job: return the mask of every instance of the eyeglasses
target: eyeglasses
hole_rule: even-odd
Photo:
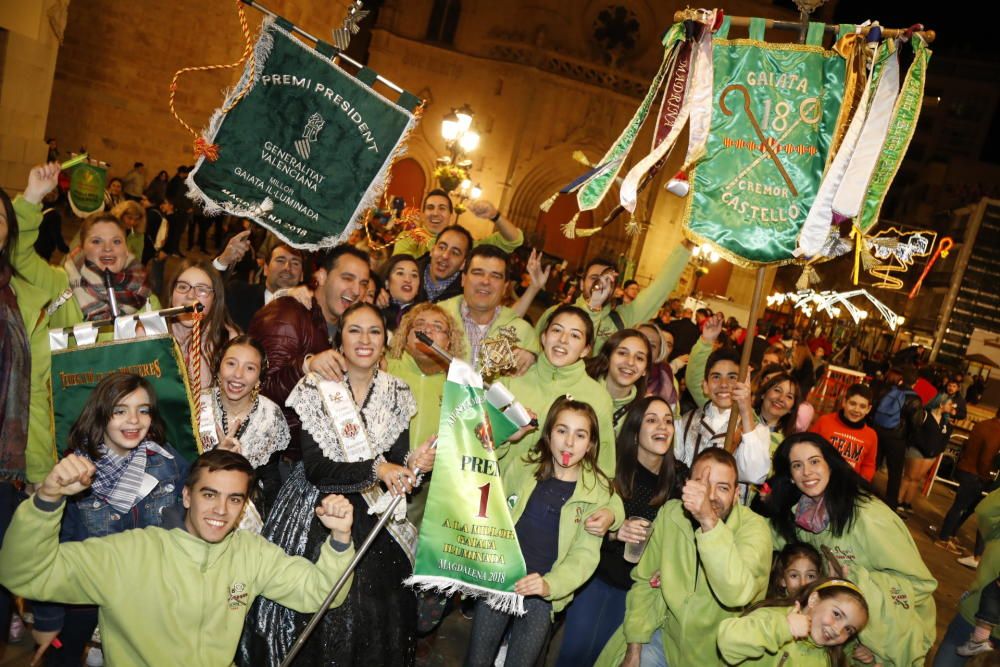
[[[214,294],[214,288],[206,285],[193,285],[184,281],[177,281],[174,288],[175,292],[182,295],[189,293],[193,290],[195,295],[198,297],[203,298]]]
[[[434,333],[446,335],[450,333],[449,328],[444,324],[437,322],[430,323],[423,320],[416,320],[413,325],[413,330],[423,333]]]

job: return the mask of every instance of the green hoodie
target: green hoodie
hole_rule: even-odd
[[[584,298],[580,296],[573,305],[578,306],[590,315],[594,325],[595,335],[594,353],[600,350],[606,340],[621,328],[632,328],[649,320],[655,315],[677,285],[679,279],[690,258],[690,250],[683,245],[679,245],[666,260],[663,268],[650,284],[639,292],[638,296],[630,303],[621,305],[615,309],[623,324],[620,328],[611,317],[612,308],[606,304],[600,311],[592,311]],[[541,335],[549,316],[560,304],[556,304],[545,311],[536,323],[536,334]]]
[[[718,627],[718,649],[727,665],[750,665],[762,667],[829,667],[831,663],[828,649],[817,645],[809,639],[794,640],[788,625],[789,607],[763,607],[743,616],[724,619]]]
[[[558,543],[558,555],[550,571],[542,575],[551,591],[545,599],[552,603],[552,614],[558,613],[570,603],[576,590],[585,584],[594,572],[600,560],[600,549],[603,538],[588,533],[584,528],[586,518],[595,512],[606,507],[613,510],[614,498],[610,490],[610,481],[605,483],[599,480],[592,470],[583,468],[572,495],[562,508],[560,513]],[[538,468],[538,463],[529,463],[519,456],[508,464],[502,476],[503,483],[512,520],[515,525],[523,513],[537,484],[535,472]]]
[[[706,533],[699,528],[695,530],[680,500],[671,500],[661,508],[653,524],[653,531],[644,554],[632,572],[633,584],[627,595],[625,621],[602,651],[597,664],[609,667],[618,667],[629,643],[648,643],[657,629],[661,629],[668,664],[672,667],[722,665],[716,646],[717,629],[722,620],[737,616],[745,606],[761,599],[766,590],[771,563],[772,542],[767,522],[745,506],[736,504],[725,521]],[[661,577],[660,588],[652,588],[648,583],[657,572]]]
[[[545,355],[541,354],[535,364],[522,376],[503,378],[503,383],[523,405],[537,415],[540,428],[528,434],[518,442],[503,446],[498,449],[498,456],[508,459],[528,452],[537,443],[551,405],[560,396],[568,394],[574,399],[590,404],[597,416],[600,431],[598,465],[607,476],[613,477],[616,463],[615,450],[615,435],[612,420],[613,408],[611,399],[605,387],[588,376],[582,360],[566,366],[558,368],[552,365]],[[504,458],[500,458],[501,471],[508,464]]]
[[[922,665],[936,635],[934,591],[938,583],[926,567],[907,527],[897,515],[878,499],[860,502],[854,521],[841,537],[834,536],[828,528],[817,534],[796,528],[797,538],[819,549],[823,546],[828,547],[846,569],[845,576],[861,589],[869,608],[869,623],[859,636],[861,642],[878,656],[884,666]],[[784,546],[784,542],[775,532],[775,548],[779,550]]]
[[[28,482],[40,483],[56,463],[57,457],[50,399],[51,357],[48,335],[49,327],[73,326],[84,321],[82,312],[74,297],[68,300],[50,317],[45,308],[69,287],[69,279],[64,269],[49,265],[34,250],[42,218],[41,204],[32,204],[19,195],[13,203],[19,227],[18,241],[11,249],[11,263],[15,271],[12,284],[30,341],[31,351],[31,378],[28,438],[26,453],[26,471]],[[159,309],[159,301],[152,295],[148,298],[152,308]]]
[[[982,535],[986,544],[974,581],[970,586],[968,595],[964,596],[959,603],[959,613],[971,626],[976,624],[975,616],[979,606],[982,591],[986,586],[993,585],[993,581],[1000,575],[1000,490],[994,490],[983,499],[976,508],[975,512],[978,522],[979,531]],[[993,627],[992,637],[1000,640],[1000,625]]]
[[[417,404],[417,411],[410,420],[409,429],[410,451],[415,450],[439,430],[440,412],[444,385],[447,377],[445,372],[428,375],[423,373],[409,352],[404,350],[400,358],[388,358],[388,372],[408,385]],[[411,495],[407,500],[407,516],[411,523],[419,528],[423,515],[427,497],[426,484],[421,490]]]
[[[207,543],[179,528],[168,530],[156,527],[131,530],[106,537],[60,544],[59,530],[65,504],[47,512],[31,500],[21,503],[10,525],[0,553],[0,582],[14,593],[33,599],[74,604],[98,605],[103,648],[109,665],[174,665],[220,667],[232,664],[249,606],[259,594],[304,614],[316,611],[352,558],[353,546],[337,553],[327,540],[315,565],[304,558],[293,557],[256,534],[238,529],[216,544]],[[348,584],[332,604],[338,607],[346,598]]]
[[[518,337],[518,342],[516,346],[528,350],[537,356],[541,353],[537,336],[529,323],[517,315],[515,311],[502,305],[498,315],[487,330],[486,338],[495,336],[500,328],[508,326],[513,327]],[[464,303],[464,296],[460,295],[443,301],[438,304],[451,316],[458,325],[463,337],[466,354],[463,358],[468,362],[472,357],[472,347],[465,329],[461,313],[460,304]]]

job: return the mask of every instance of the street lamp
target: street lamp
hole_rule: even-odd
[[[480,135],[472,127],[473,113],[470,107],[466,104],[459,109],[453,109],[443,118],[441,128],[441,135],[445,142],[449,155],[439,157],[437,161],[441,166],[454,165],[463,170],[467,170],[473,163],[466,156],[478,147],[480,140]]]
[[[695,263],[695,277],[692,288],[691,295],[697,294],[697,289],[700,279],[709,272],[709,265],[718,261],[721,257],[709,244],[703,243],[693,248],[692,253]]]
[[[473,184],[471,180],[467,178],[460,183],[457,189],[458,200],[455,204],[456,221],[466,209],[464,203],[470,199],[474,201],[479,199],[482,195],[482,191],[479,184]]]

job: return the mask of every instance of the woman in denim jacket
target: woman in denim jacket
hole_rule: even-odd
[[[61,528],[60,541],[76,541],[119,533],[130,529],[164,525],[164,510],[180,503],[188,463],[165,440],[164,426],[158,411],[156,395],[149,383],[139,375],[115,374],[103,379],[93,391],[69,434],[68,450],[90,459],[96,464],[96,474],[91,487],[68,502]],[[48,652],[45,665],[80,666],[84,647],[91,637],[97,624],[98,614],[96,607],[36,603],[34,633],[40,652],[44,652],[58,634],[62,645]]]

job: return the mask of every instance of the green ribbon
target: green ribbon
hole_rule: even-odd
[[[931,54],[922,36],[914,34],[911,42],[914,52],[914,59],[909,69],[894,107],[888,133],[875,168],[872,174],[859,217],[855,222],[862,231],[868,231],[878,220],[880,211],[889,187],[901,164],[916,128],[921,108],[926,77],[926,70]]]
[[[600,170],[579,188],[577,198],[580,211],[594,210],[599,205],[610,189],[622,167],[626,156],[634,144],[647,117],[672,61],[676,54],[676,47],[685,37],[684,23],[678,23],[673,25],[664,37],[664,56],[652,83],[633,117],[610,149],[597,164],[611,166]]]

